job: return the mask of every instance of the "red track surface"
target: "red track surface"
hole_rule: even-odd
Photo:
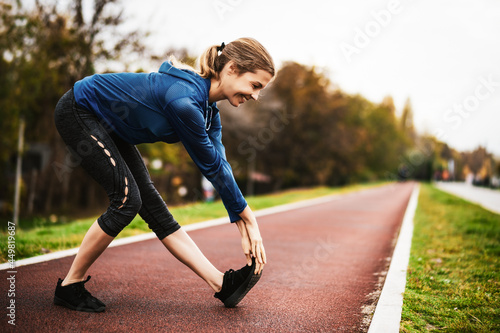
[[[413,185],[406,183],[386,186],[340,197],[330,202],[261,217],[259,223],[264,239],[269,262],[259,282],[235,309],[226,309],[219,300],[214,298],[210,288],[192,272],[173,258],[157,239],[107,249],[90,270],[93,279],[85,286],[97,297],[107,304],[105,313],[81,313],[53,305],[53,294],[58,277],[64,277],[74,257],[16,268],[16,332],[137,332],[141,331],[178,332],[264,332],[355,332],[364,331],[362,308],[373,303],[369,296],[378,289],[379,278],[386,270]],[[245,261],[240,246],[239,234],[235,225],[224,225],[190,232],[191,236],[209,259],[222,271],[243,266]],[[2,303],[3,314],[0,325],[1,331],[11,330],[6,318],[7,290],[6,271],[1,271],[0,291],[5,294]]]

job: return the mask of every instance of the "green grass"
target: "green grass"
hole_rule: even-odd
[[[78,220],[66,223],[34,222],[22,224],[34,226],[26,229],[18,228],[15,232],[15,245],[16,249],[15,258],[17,260],[56,251],[78,247],[87,231],[97,217],[93,217],[86,219]],[[247,197],[247,201],[253,210],[257,210],[279,205],[308,199],[333,194],[338,194],[355,191],[366,188],[386,184],[384,183],[369,183],[338,188],[316,187],[316,188],[293,190],[270,195]],[[185,225],[206,220],[228,216],[222,203],[218,201],[213,203],[198,203],[176,207],[169,207],[172,213],[181,225]],[[116,238],[121,238],[135,235],[151,231],[143,220],[138,215]],[[7,229],[1,232],[0,255],[0,262],[4,263],[8,260],[7,236]]]
[[[415,217],[415,225],[400,328],[402,332],[500,332],[500,216],[441,191],[429,185],[422,185]]]

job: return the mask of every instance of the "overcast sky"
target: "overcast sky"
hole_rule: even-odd
[[[493,0],[444,0],[440,1],[422,0],[339,0],[330,1],[310,0],[305,1],[235,0],[123,0],[128,29],[140,29],[152,31],[146,43],[159,52],[174,47],[185,47],[193,54],[197,55],[210,45],[233,40],[239,37],[250,36],[256,38],[270,51],[278,66],[284,61],[290,60],[319,67],[326,71],[333,82],[348,93],[359,93],[374,102],[379,102],[387,95],[392,95],[400,112],[406,99],[410,98],[413,106],[415,123],[419,132],[432,134],[460,151],[472,150],[481,145],[500,157],[500,2]]]

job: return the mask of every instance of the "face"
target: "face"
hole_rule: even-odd
[[[232,68],[233,67],[228,66],[226,73],[222,73],[223,92],[224,96],[230,103],[232,105],[237,107],[241,104],[250,99],[257,100],[259,96],[259,92],[266,87],[272,78],[271,74],[262,70],[257,70],[255,73],[249,72],[239,75],[237,71]]]

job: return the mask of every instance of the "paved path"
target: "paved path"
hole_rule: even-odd
[[[438,187],[438,188],[471,202],[478,204],[487,209],[497,214],[500,214],[500,191],[486,188],[477,187],[461,182],[438,182],[434,184]]]
[[[41,263],[18,267],[16,275],[16,332],[274,332],[358,332],[367,330],[365,311],[373,310],[395,241],[414,183],[391,185],[338,197],[330,202],[260,217],[259,222],[265,242],[269,262],[260,281],[235,310],[224,308],[204,282],[172,257],[156,239],[107,249],[90,270],[91,280],[87,285],[88,289],[107,304],[107,311],[97,314],[76,312],[52,305],[54,288],[58,277],[64,277],[74,256]],[[208,258],[220,269],[239,268],[244,264],[237,228],[233,225],[221,225],[189,233]],[[1,271],[0,291],[8,291],[6,271]],[[7,320],[3,314],[0,331],[8,331]],[[5,295],[0,308],[6,309],[7,303]]]

